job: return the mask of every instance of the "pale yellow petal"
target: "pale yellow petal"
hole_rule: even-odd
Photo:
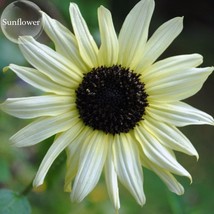
[[[71,194],[71,200],[77,202],[79,202],[83,200],[93,189],[96,185],[99,180],[105,162],[108,149],[108,143],[106,140],[106,134],[99,131],[93,131],[90,136],[86,139],[85,140],[81,149],[79,160],[79,164],[77,174],[74,181],[73,188]]]
[[[198,154],[196,150],[189,140],[178,130],[175,126],[171,125],[155,120],[150,117],[147,116],[143,122],[142,122],[144,126],[160,143],[169,148],[178,151],[183,152],[189,155],[193,155],[197,157],[198,160]]]
[[[143,187],[143,174],[142,169],[140,163],[139,154],[136,144],[135,146],[135,142],[131,142],[131,138],[130,136],[126,136],[127,134],[122,133],[119,135],[115,135],[115,139],[113,143],[113,158],[116,171],[118,175],[118,177],[121,182],[130,192],[139,204],[142,206],[145,204],[145,197]]]
[[[0,109],[9,114],[16,117],[26,119],[39,117],[44,116],[56,116],[63,113],[70,111],[70,110],[75,108],[75,103],[74,99],[70,96],[47,95],[42,95],[44,96],[25,97],[19,98],[8,98],[4,103],[0,104]]]
[[[172,42],[179,34],[182,31],[183,27],[183,17],[176,17],[166,22],[158,28],[146,44],[145,49],[141,57],[142,57],[137,67],[137,71],[141,73],[144,72],[144,69],[149,66],[158,59],[158,58],[167,48]]]
[[[143,151],[149,160],[160,167],[165,169],[175,174],[176,174],[183,176],[187,176],[191,181],[191,176],[184,167],[183,167],[178,163],[173,154],[170,150],[160,144],[158,140],[153,137],[144,127],[140,126],[136,128],[135,137],[141,145]]]
[[[72,64],[69,60],[53,50],[47,46],[40,43],[31,37],[27,36],[24,36],[19,38],[19,46],[23,54],[30,64],[40,71],[44,74],[49,76],[53,81],[61,85],[66,87],[73,88],[77,87],[79,83],[80,83],[83,76],[82,72],[79,68]]]
[[[56,51],[62,55],[67,58],[77,67],[81,68],[81,71],[86,72],[88,68],[85,64],[80,55],[77,42],[75,36],[64,26],[59,22],[56,20],[49,17],[46,13],[42,12],[42,22],[44,30],[54,43],[55,45]]]
[[[83,129],[83,125],[82,122],[79,122],[79,118],[71,125],[73,125],[70,129],[65,132],[62,133],[54,142],[49,149],[41,163],[38,171],[33,182],[33,186],[38,186],[44,183],[44,179],[49,169],[54,161],[63,150],[80,134],[82,129]]]
[[[99,64],[100,66],[104,65],[107,66],[111,66],[115,64],[117,64],[118,59],[119,45],[117,37],[112,20],[111,14],[110,11],[105,8],[106,7],[101,6],[98,10],[98,18],[100,31],[101,41],[101,46],[98,55]]]
[[[146,43],[148,36],[148,31],[151,18],[153,13],[154,7],[154,1],[152,0],[141,0],[141,1],[137,3],[134,7],[129,13],[126,18],[119,34],[119,45],[120,49],[119,54],[119,64],[120,64],[125,67],[129,67],[133,70],[138,64],[141,59],[143,51],[144,51]]]
[[[66,131],[73,126],[73,122],[78,119],[78,115],[74,112],[69,112],[65,114],[64,114],[54,117],[46,117],[37,119],[19,131],[14,135],[10,138],[11,144],[18,147],[31,146],[36,144],[58,133],[60,133]]]
[[[82,147],[84,142],[88,137],[93,130],[87,126],[82,130],[81,135],[80,135],[72,142],[71,143],[66,149],[67,158],[66,163],[66,172],[65,179],[64,190],[68,192],[71,192],[72,188],[72,182],[78,170],[79,161],[81,148]]]
[[[75,35],[78,43],[80,54],[85,63],[91,68],[96,67],[97,67],[98,63],[97,55],[98,53],[98,48],[91,34],[90,33],[86,23],[81,14],[78,7],[75,3],[70,3],[70,8],[69,8],[71,19],[72,24]]]
[[[150,104],[150,105],[146,110],[146,114],[147,114],[156,120],[170,124],[176,126],[183,126],[197,124],[203,125],[202,124],[214,125],[214,121],[213,117],[208,114],[189,105],[183,102],[173,102],[171,103],[158,103]]]
[[[114,165],[112,152],[113,152],[112,148],[113,140],[113,136],[111,135],[109,135],[109,148],[105,165],[105,179],[108,193],[111,200],[114,205],[115,209],[118,210],[119,210],[120,206],[119,194],[118,181],[117,174],[115,170],[115,166]]]
[[[46,74],[38,70],[32,68],[20,66],[14,64],[10,64],[9,67],[16,75],[24,81],[33,86],[45,92],[53,93],[61,95],[71,95],[71,88],[68,88],[58,84],[51,79],[48,75],[48,73]]]
[[[170,191],[171,191],[177,194],[178,195],[182,195],[184,193],[184,189],[183,187],[170,172],[162,168],[161,168],[153,163],[144,155],[142,155],[142,161],[144,166],[150,169],[158,175],[165,184],[166,184]]]

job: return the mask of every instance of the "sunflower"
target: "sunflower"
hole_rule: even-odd
[[[188,139],[176,128],[192,124],[207,124],[214,125],[214,121],[211,116],[181,101],[191,96],[200,90],[204,82],[214,69],[211,67],[197,68],[202,62],[202,56],[198,54],[180,55],[157,61],[158,58],[182,30],[182,16],[172,19],[160,26],[148,40],[149,25],[154,8],[154,0],[141,0],[128,14],[117,37],[109,10],[102,6],[98,8],[98,16],[101,44],[99,48],[95,42],[76,4],[71,3],[69,8],[74,34],[58,22],[42,12],[42,17],[44,30],[54,43],[56,51],[36,41],[31,37],[24,36],[19,39],[19,46],[26,59],[33,67],[25,67],[11,64],[6,68],[12,70],[21,79],[46,93],[40,96],[7,99],[1,106],[2,110],[9,114],[23,119],[36,118],[33,122],[22,129],[10,138],[12,144],[19,147],[32,146],[51,136],[57,135],[44,158],[35,177],[33,185],[38,186],[42,184],[49,169],[53,162],[62,151],[66,150],[67,156],[65,182],[65,191],[71,191],[71,197],[72,201],[80,202],[91,192],[98,182],[102,172],[104,171],[107,189],[116,210],[120,208],[118,181],[126,187],[141,206],[146,202],[143,187],[143,175],[142,166],[151,169],[159,176],[172,192],[183,194],[184,190],[182,186],[173,175],[187,176],[191,181],[191,175],[177,161],[173,150],[181,152],[198,157],[198,153]]]

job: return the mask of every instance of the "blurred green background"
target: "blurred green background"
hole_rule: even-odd
[[[192,157],[177,153],[178,159],[186,168],[191,174],[193,178],[193,182],[191,186],[186,178],[178,177],[178,180],[185,186],[185,194],[182,196],[178,196],[170,192],[157,176],[148,170],[144,169],[145,179],[144,185],[147,202],[143,208],[137,205],[132,197],[124,187],[120,184],[121,214],[209,214],[213,213],[214,207],[214,159],[213,155],[214,147],[214,128],[210,126],[193,126],[180,128],[192,142],[199,153],[200,157],[198,162]],[[152,21],[150,29],[150,35],[162,23],[176,16],[184,16],[184,29],[180,35],[161,57],[162,58],[173,55],[195,53],[201,53],[204,57],[204,61],[203,66],[209,66],[214,65],[214,15],[213,11],[214,5],[214,0],[195,1],[191,0],[187,1],[181,0],[156,0],[156,9]],[[93,192],[80,204],[74,204],[70,202],[69,194],[63,192],[63,182],[65,171],[65,155],[63,152],[55,162],[48,174],[45,184],[41,187],[30,192],[27,196],[32,207],[32,214],[44,214],[48,213],[59,214],[105,214],[114,213],[114,209],[108,198],[103,177]],[[0,189],[7,188],[21,193],[31,182],[44,155],[52,142],[53,138],[47,140],[36,146],[25,148],[14,148],[9,145],[9,138],[17,131],[29,123],[29,120],[22,120],[9,116],[0,111]],[[114,23],[118,33],[125,17],[131,9],[138,1],[110,0],[75,0],[87,22],[94,37],[99,41],[99,33],[97,19],[97,7],[102,4],[112,11]],[[18,79],[10,70],[6,73],[0,72],[0,102],[9,97],[18,97],[36,95],[42,93]],[[201,91],[194,96],[186,100],[186,102],[214,116],[214,75],[212,74],[204,85]],[[54,18],[59,20],[71,30],[71,26],[68,9],[70,0],[49,0],[45,1],[39,0],[34,0],[34,2],[44,11]],[[21,65],[28,65],[18,49],[17,45],[7,40],[4,35],[0,31],[0,70],[10,63],[15,63]],[[38,40],[52,47],[51,41],[43,34]],[[12,1],[0,0],[0,13]]]

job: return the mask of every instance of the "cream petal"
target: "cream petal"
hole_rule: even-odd
[[[81,134],[81,131],[84,126],[83,126],[82,122],[79,122],[79,120],[76,120],[76,123],[73,123],[71,128],[65,132],[60,135],[54,142],[49,149],[41,163],[39,169],[33,182],[33,186],[37,186],[41,185],[44,181],[44,179],[49,169],[54,161],[63,150],[80,134]]]
[[[145,109],[148,115],[156,120],[170,124],[176,126],[184,126],[194,124],[205,124],[214,125],[214,120],[211,116],[206,113],[195,108],[183,102],[175,102],[171,103],[162,103],[150,104],[149,108]]]
[[[20,66],[14,64],[10,64],[9,67],[14,73],[24,81],[33,86],[45,92],[53,93],[61,95],[70,95],[71,93],[71,89],[69,88],[64,87],[58,84],[53,81],[47,76],[38,70],[32,68]]]
[[[141,55],[142,59],[136,69],[138,71],[141,73],[143,70],[154,62],[155,62],[158,57],[163,53],[176,37],[179,35],[183,28],[183,17],[176,17],[166,22],[158,28],[146,44],[144,52],[142,56]]]
[[[189,177],[191,181],[191,176],[176,160],[172,152],[168,149],[160,144],[158,140],[152,135],[144,128],[144,127],[140,126],[136,128],[135,137],[139,142],[142,147],[142,149],[148,159],[155,164],[162,168],[166,169],[166,170],[178,175],[185,176]]]
[[[144,50],[148,35],[148,31],[150,22],[154,8],[154,1],[152,0],[141,0],[130,12],[126,18],[119,34],[119,45],[120,49],[119,54],[119,64],[123,65],[125,67],[130,67],[132,70],[136,67],[140,60],[142,56],[142,54]]]
[[[69,96],[48,95],[45,95],[41,96],[30,97],[14,98],[8,98],[4,103],[0,104],[0,109],[9,114],[16,117],[26,119],[39,117],[44,116],[56,116],[65,112],[67,112],[73,108],[75,104],[73,98]]]
[[[151,133],[162,145],[171,149],[185,153],[189,155],[193,155],[197,157],[198,160],[198,156],[199,157],[197,152],[189,140],[175,127],[171,125],[165,124],[167,123],[160,122],[149,117],[148,118],[147,116],[143,122],[145,129]]]
[[[98,57],[99,65],[101,66],[103,65],[108,66],[112,66],[113,64],[117,64],[119,48],[119,45],[117,37],[112,20],[111,12],[104,7],[102,5],[98,10],[98,15],[99,25],[101,40],[101,45],[100,49],[98,53]]]
[[[145,197],[143,187],[143,175],[142,168],[141,168],[139,155],[136,144],[132,142],[131,141],[131,137],[126,134],[121,133],[120,135],[114,135],[115,139],[113,143],[113,159],[116,171],[118,175],[119,179],[124,186],[129,190],[136,200],[140,205],[144,205],[145,201]]]
[[[31,37],[27,36],[23,36],[19,38],[19,46],[23,54],[30,64],[53,80],[53,81],[66,87],[73,88],[77,87],[79,83],[82,79],[83,75],[79,68],[75,67],[69,60],[53,50],[47,46],[40,43],[35,40]]]
[[[158,61],[151,66],[146,69],[142,74],[142,78],[146,83],[148,85],[156,85],[152,82],[159,80],[164,81],[163,78],[174,76],[175,76],[189,69],[196,67],[202,63],[203,62],[203,58],[201,55],[197,54],[187,54],[185,55],[181,55],[169,57],[165,59]]]
[[[183,186],[179,183],[173,175],[167,171],[156,168],[153,167],[153,171],[162,179],[162,181],[166,184],[170,191],[176,193],[177,195],[181,195],[184,194],[184,190]]]
[[[79,160],[79,151],[77,151],[78,153],[74,154],[75,155],[69,157],[66,162],[66,172],[65,176],[64,191],[67,192],[71,192],[72,190],[72,183],[78,170],[78,166]]]
[[[167,186],[169,189],[171,191],[177,194],[178,195],[182,195],[184,193],[184,189],[183,187],[176,179],[171,173],[164,169],[157,166],[147,159],[145,155],[143,155],[142,160],[144,166],[150,169],[156,173]]]
[[[73,189],[71,193],[71,200],[74,201],[79,202],[83,200],[93,189],[96,185],[101,175],[102,170],[105,162],[108,149],[108,143],[106,140],[106,134],[99,131],[93,131],[88,139],[86,139],[81,150],[80,155],[78,170],[73,186]]]
[[[98,51],[97,45],[96,44],[88,29],[87,25],[80,12],[78,6],[74,3],[70,3],[69,12],[70,10],[70,15],[74,32],[78,43],[80,54],[87,65],[92,68],[95,67],[97,67],[98,63],[97,57]]]
[[[85,126],[80,135],[66,148],[67,159],[66,164],[66,172],[65,179],[64,190],[68,192],[71,192],[72,188],[72,182],[78,170],[78,167],[81,148],[84,141],[89,135],[93,130],[89,127]]]
[[[71,64],[75,64],[75,67],[81,68],[81,71],[87,71],[87,67],[83,61],[80,55],[77,42],[75,36],[64,26],[59,22],[56,20],[49,17],[46,13],[42,12],[42,21],[44,30],[54,43],[57,52],[66,57],[73,63]]]
[[[119,210],[120,206],[119,193],[118,183],[117,174],[115,170],[112,153],[112,148],[113,136],[109,135],[109,150],[108,152],[106,161],[105,166],[105,179],[108,193],[111,200],[114,205],[115,209],[118,210]]]
[[[70,112],[54,117],[48,117],[40,118],[34,121],[30,124],[23,128],[10,138],[12,145],[19,147],[30,146],[34,145],[58,133],[63,132],[67,130],[72,127],[74,122],[75,122],[79,119],[77,114],[72,112]]]
[[[181,70],[173,73],[167,72],[166,71],[163,77],[160,73],[159,77],[154,78],[153,82],[146,84],[147,90],[148,95],[149,93],[150,99],[161,101],[169,101],[167,102],[182,100],[191,96],[198,92],[202,87],[204,83],[210,74],[212,73],[213,69],[212,67],[209,67],[205,68],[194,68],[186,70]]]

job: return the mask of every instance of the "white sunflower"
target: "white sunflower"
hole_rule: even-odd
[[[98,7],[98,17],[101,41],[101,46],[98,48],[76,4],[71,3],[69,8],[74,34],[58,22],[43,12],[43,26],[45,31],[55,44],[56,51],[36,41],[31,37],[21,37],[19,46],[24,56],[34,68],[24,67],[12,64],[7,67],[13,71],[23,80],[46,93],[42,96],[28,97],[7,99],[1,106],[2,110],[9,114],[23,119],[36,118],[34,122],[25,127],[11,137],[12,144],[19,147],[32,146],[51,136],[56,135],[54,142],[50,147],[41,164],[32,185],[37,186],[42,184],[50,167],[59,154],[65,149],[67,153],[67,166],[65,182],[65,191],[71,191],[71,200],[81,202],[95,187],[104,170],[107,190],[116,210],[120,207],[118,184],[118,180],[127,188],[141,206],[146,202],[143,187],[143,175],[142,166],[151,169],[161,178],[171,191],[177,194],[183,194],[184,190],[182,186],[173,175],[188,176],[191,181],[191,176],[177,161],[173,150],[181,152],[198,157],[198,153],[188,139],[176,128],[192,124],[207,124],[214,125],[213,117],[181,101],[197,93],[213,70],[213,67],[197,68],[202,62],[202,56],[198,54],[183,55],[170,57],[156,62],[158,58],[182,30],[182,16],[172,19],[160,26],[148,40],[149,25],[154,8],[154,0],[142,0],[129,12],[117,37],[110,12],[104,6]]]

